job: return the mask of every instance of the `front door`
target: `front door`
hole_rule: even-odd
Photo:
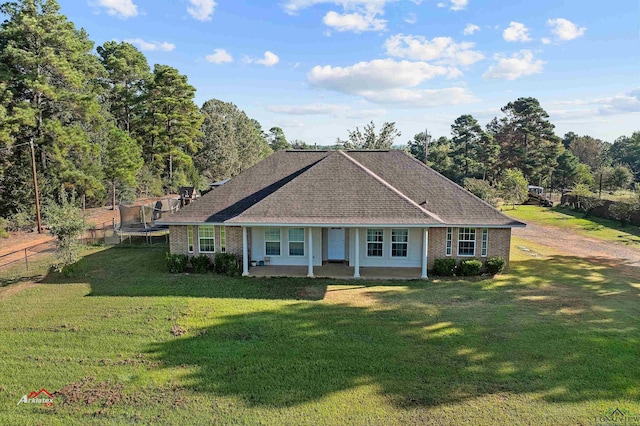
[[[342,261],[345,260],[345,228],[328,228],[328,260],[338,260]]]

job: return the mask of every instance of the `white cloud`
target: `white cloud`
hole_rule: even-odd
[[[430,40],[420,36],[398,34],[391,37],[386,40],[384,46],[388,55],[407,59],[423,61],[438,61],[438,63],[467,66],[484,59],[484,55],[477,51],[471,49],[476,45],[470,42],[457,43],[449,37],[437,37]]]
[[[548,38],[545,37],[541,39],[541,42],[546,45],[551,44],[551,40]]]
[[[517,22],[511,21],[509,27],[503,31],[503,37],[505,41],[510,42],[523,42],[532,41],[528,34],[529,30],[524,24]]]
[[[137,46],[140,50],[145,51],[162,51],[169,52],[175,50],[175,44],[169,43],[168,42],[146,41],[140,38],[136,38],[134,39],[125,39],[124,41],[131,44]]]
[[[417,15],[414,13],[409,13],[407,17],[403,20],[407,23],[410,24],[414,24],[418,22]]]
[[[463,32],[464,35],[471,35],[478,31],[480,31],[480,27],[478,25],[472,24],[467,24]]]
[[[189,0],[190,5],[187,9],[187,11],[194,19],[205,22],[206,21],[211,21],[214,10],[217,3],[213,0]]]
[[[212,63],[216,64],[227,63],[233,62],[233,57],[224,49],[215,49],[213,54],[208,55],[205,57],[206,61]]]
[[[340,14],[334,11],[330,11],[323,17],[323,23],[335,30],[340,32],[347,31],[352,31],[356,33],[367,31],[382,31],[386,29],[386,20],[376,18],[376,13],[374,12],[359,13],[359,12]]]
[[[134,4],[132,0],[97,0],[97,5],[102,7],[106,9],[108,14],[113,16],[117,16],[125,19],[130,17],[134,17],[138,15],[137,5]]]
[[[247,57],[245,57],[245,62],[250,63],[254,63],[264,65],[270,67],[278,63],[279,61],[279,57],[271,51],[265,51],[263,59],[258,59]]]
[[[369,10],[382,10],[386,3],[394,2],[399,0],[288,0],[283,3],[283,7],[286,13],[291,14],[295,14],[304,9],[320,4],[332,4],[341,6],[346,10],[356,10],[359,8],[365,8]]]
[[[491,65],[489,69],[483,74],[483,78],[488,79],[502,79],[513,80],[523,76],[530,75],[542,72],[544,61],[534,59],[533,53],[529,50],[522,50],[513,54],[510,58],[500,54],[494,55],[495,63]]]
[[[567,19],[561,18],[555,19],[550,19],[546,22],[548,26],[552,27],[551,31],[559,40],[566,41],[572,40],[582,36],[586,31],[586,27],[579,27],[575,24]]]
[[[350,106],[344,105],[317,103],[312,104],[294,105],[272,105],[267,107],[268,110],[273,112],[290,115],[328,115],[337,118],[365,118],[375,116],[380,116],[386,114],[385,109],[378,109],[374,110],[370,109],[356,109]]]
[[[439,76],[447,76],[460,71],[448,67],[434,65],[424,62],[396,61],[392,59],[381,59],[368,62],[362,62],[347,67],[315,66],[308,75],[308,80],[310,84],[316,87],[359,96],[371,102],[407,108],[457,104],[471,102],[476,99],[464,88],[451,88],[432,90],[419,89],[415,86]]]
[[[464,10],[467,6],[468,4],[468,0],[451,0],[451,7],[450,9],[454,11]]]

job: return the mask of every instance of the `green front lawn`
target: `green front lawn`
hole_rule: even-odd
[[[7,293],[17,282],[0,289],[0,424],[86,424],[175,423],[186,424],[382,424],[594,424],[593,417],[615,407],[640,414],[640,271],[636,268],[564,256],[516,238],[511,273],[492,279],[380,282],[303,279],[248,279],[190,275],[169,275],[163,271],[164,249],[92,249],[80,263],[76,279],[52,274],[43,283]],[[56,392],[53,408],[16,403],[26,393],[43,388]]]
[[[621,227],[619,222],[600,218],[592,216],[588,218],[584,217],[583,213],[574,211],[566,208],[557,207],[551,208],[529,205],[522,205],[513,210],[506,209],[503,213],[515,219],[529,223],[530,222],[542,225],[558,227],[582,235],[600,239],[602,240],[640,247],[640,227],[631,225]]]

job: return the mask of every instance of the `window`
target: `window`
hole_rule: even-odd
[[[281,256],[281,237],[280,228],[265,228],[265,255],[270,256]]]
[[[481,254],[482,258],[487,256],[488,248],[488,230],[489,229],[486,228],[482,229],[482,239],[481,250]]]
[[[383,229],[375,228],[377,229],[367,229],[367,257],[383,257]]]
[[[472,228],[459,228],[458,235],[458,256],[475,256],[476,229]]]
[[[188,251],[189,253],[193,253],[194,249],[193,240],[194,236],[193,231],[194,231],[193,226],[187,226],[187,233],[188,247]]]
[[[448,226],[447,230],[446,239],[446,256],[451,256],[452,254],[452,228]]]
[[[214,252],[215,250],[215,230],[214,226],[198,226],[199,252],[205,253]]]
[[[304,250],[305,232],[304,228],[291,228],[288,230],[289,244],[289,256],[304,256]]]
[[[226,252],[226,230],[225,226],[220,226],[220,250],[223,254],[224,253]]]
[[[392,229],[391,244],[391,257],[407,257],[408,253],[408,229]]]

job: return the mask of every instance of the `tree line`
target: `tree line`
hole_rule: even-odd
[[[109,41],[96,48],[84,29],[79,29],[61,13],[59,4],[54,0],[21,0],[0,5],[0,11],[6,18],[0,27],[0,187],[0,217],[29,217],[33,215],[34,186],[32,182],[31,149],[33,144],[40,195],[45,203],[57,201],[71,193],[91,206],[133,199],[137,196],[170,193],[185,185],[203,187],[209,181],[233,176],[278,149],[290,147],[281,128],[275,127],[264,133],[259,122],[250,118],[233,104],[211,99],[200,108],[194,103],[195,89],[178,69],[158,63],[151,68],[144,54],[130,43]]]

